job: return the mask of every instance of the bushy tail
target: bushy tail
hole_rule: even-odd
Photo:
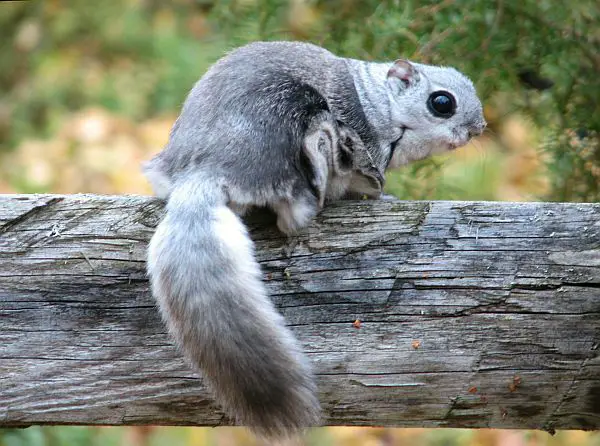
[[[269,437],[290,436],[305,427],[316,425],[321,414],[312,373],[299,345],[267,296],[258,264],[255,259],[253,245],[242,222],[226,205],[224,193],[216,186],[189,181],[176,187],[169,198],[166,216],[158,226],[149,246],[148,267],[153,293],[170,332],[175,338],[188,360],[203,373],[224,409],[241,423],[250,427],[257,433]]]

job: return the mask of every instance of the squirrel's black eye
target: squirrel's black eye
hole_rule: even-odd
[[[429,96],[427,103],[429,109],[434,116],[444,118],[449,118],[454,115],[456,108],[456,102],[454,98],[450,93],[443,91],[436,91]]]

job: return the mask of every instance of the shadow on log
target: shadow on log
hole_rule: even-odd
[[[283,239],[270,224],[250,222],[269,293],[307,350],[318,374],[321,399],[327,424],[420,427],[475,427],[555,429],[600,429],[600,204],[361,201],[340,203],[327,208],[301,236],[290,255]],[[228,424],[197,376],[189,370],[167,336],[149,292],[145,269],[145,247],[162,213],[162,202],[146,197],[0,195],[0,426],[23,426],[33,424],[132,424],[213,425]]]

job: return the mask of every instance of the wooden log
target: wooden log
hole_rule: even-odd
[[[361,201],[336,204],[326,209],[300,237],[292,252],[286,252],[285,241],[267,222],[250,222],[268,290],[315,365],[326,424],[337,425],[575,429],[600,429],[600,204],[440,202]],[[23,426],[32,424],[171,425],[213,425],[229,424],[204,387],[201,378],[189,370],[167,335],[151,298],[145,273],[145,247],[164,210],[159,200],[136,196],[100,196],[0,195],[0,426]]]

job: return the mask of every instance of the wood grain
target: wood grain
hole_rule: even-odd
[[[600,426],[600,204],[360,201],[331,205],[299,238],[290,256],[285,241],[264,218],[250,221],[267,287],[274,301],[304,345],[318,373],[320,395],[327,424],[426,427],[484,427],[599,430]],[[33,424],[131,424],[216,425],[229,423],[203,386],[201,378],[190,371],[166,335],[149,292],[145,269],[145,247],[163,211],[162,202],[145,196],[98,196],[0,195],[0,426],[21,426]]]

